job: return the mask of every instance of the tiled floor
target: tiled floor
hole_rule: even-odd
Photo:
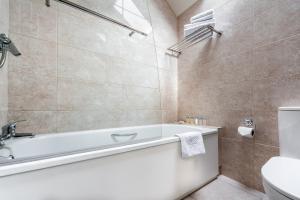
[[[261,200],[265,199],[265,195],[264,194],[255,190],[253,190],[242,185],[226,177],[222,176],[219,177],[219,178],[201,189],[197,191],[190,196],[184,199],[185,200]]]

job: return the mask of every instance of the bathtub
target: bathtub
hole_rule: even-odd
[[[21,199],[32,200],[169,200],[180,199],[217,177],[218,173],[218,141],[217,128],[200,127],[170,124],[161,124],[156,125],[87,131],[54,134],[38,135],[32,138],[12,139],[6,142],[5,148],[0,150],[0,198],[7,200],[17,200]],[[206,154],[185,159],[181,159],[181,151],[179,138],[173,135],[190,131],[199,131],[203,133]],[[7,159],[11,153],[15,159]]]

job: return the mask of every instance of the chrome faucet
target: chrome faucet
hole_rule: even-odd
[[[7,37],[4,33],[1,33],[0,36],[0,53],[2,53],[1,57],[0,58],[0,68],[2,68],[5,62],[7,54],[8,51],[15,56],[20,56],[21,54],[14,44],[11,40],[11,39]]]
[[[2,131],[0,135],[0,147],[5,145],[5,143],[4,141],[9,139],[13,137],[22,137],[35,136],[31,133],[19,133],[21,134],[16,133],[17,123],[20,122],[27,121],[25,120],[21,120],[17,121],[11,122],[7,124],[2,127]]]

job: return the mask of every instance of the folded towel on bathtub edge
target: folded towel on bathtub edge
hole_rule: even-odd
[[[184,133],[176,134],[180,139],[181,145],[182,158],[188,158],[196,155],[205,154],[205,148],[202,133],[200,132],[188,132]]]

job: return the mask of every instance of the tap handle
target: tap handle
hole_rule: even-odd
[[[18,121],[13,121],[8,123],[8,128],[7,126],[8,131],[7,129],[9,136],[15,136],[16,132],[16,127],[18,122],[23,122],[27,120],[16,120]]]
[[[19,120],[15,121],[9,122],[10,125],[16,125],[17,123],[26,121],[28,120]]]
[[[1,33],[0,36],[0,42],[4,44],[6,44],[6,45],[11,43],[11,40],[3,33]]]

